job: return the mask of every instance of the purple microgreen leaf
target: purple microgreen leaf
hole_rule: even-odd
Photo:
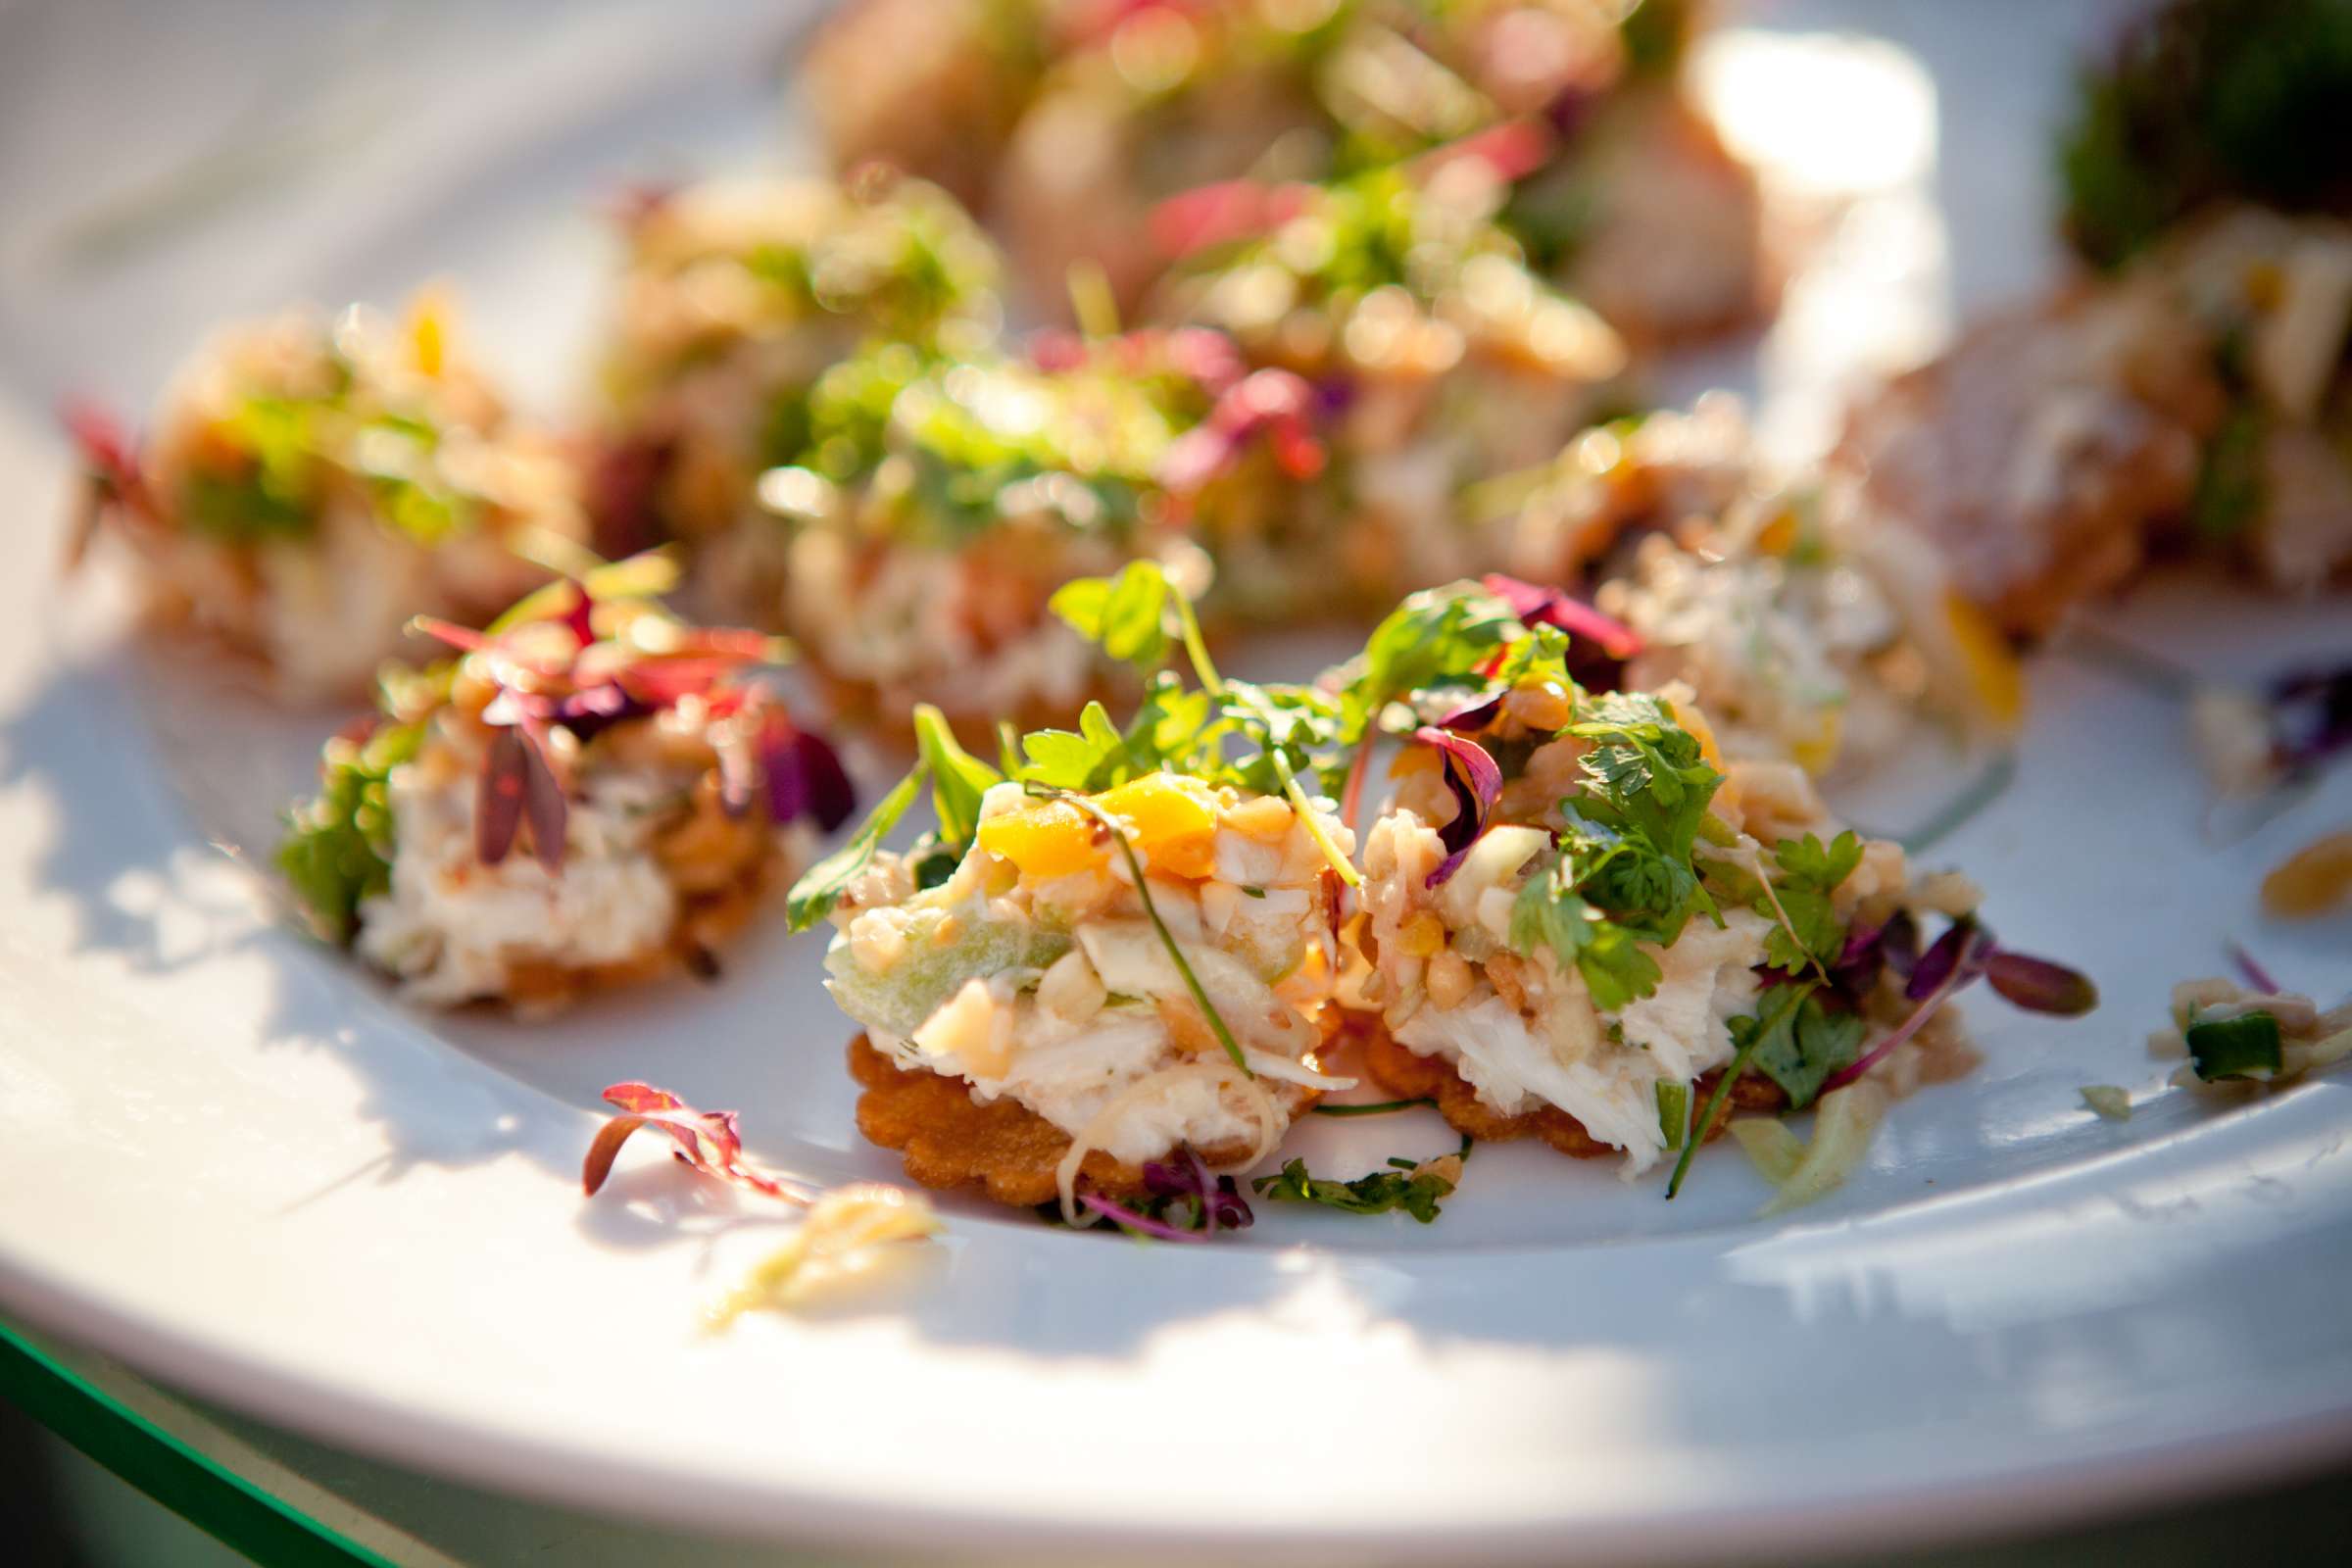
[[[504,725],[493,734],[481,772],[475,809],[475,858],[486,866],[502,862],[513,846],[521,819],[526,786],[526,744],[517,728]]]
[[[1519,619],[1529,624],[1548,624],[1576,639],[1592,642],[1612,660],[1622,662],[1637,656],[1643,648],[1642,640],[1632,628],[1566,593],[1501,574],[1489,574],[1481,580],[1486,591],[1505,601]]]
[[[1498,763],[1476,742],[1436,726],[1424,726],[1414,731],[1414,740],[1439,748],[1445,757],[1445,777],[1456,805],[1455,816],[1438,831],[1447,854],[1426,880],[1427,887],[1436,888],[1450,879],[1481,833],[1500,796],[1503,781]]]
[[[1962,982],[1961,972],[1956,968],[1945,976],[1945,983],[1917,999],[1917,1004],[1909,1015],[1877,1044],[1847,1066],[1833,1074],[1823,1085],[1821,1093],[1825,1095],[1862,1078],[1882,1059],[1912,1038]]]
[[[1503,694],[1498,692],[1482,700],[1470,702],[1435,720],[1436,727],[1462,734],[1474,734],[1490,726],[1500,712]]]
[[[1904,993],[1907,1000],[1918,1002],[1938,991],[1962,971],[1963,960],[1976,941],[1978,930],[1973,919],[1955,920],[1921,956],[1912,970]]]
[[[1171,1204],[1182,1202],[1192,1204],[1192,1220],[1204,1239],[1220,1229],[1242,1229],[1253,1224],[1253,1215],[1231,1176],[1215,1177],[1196,1152],[1189,1149],[1183,1151],[1183,1162],[1149,1162],[1144,1169],[1145,1186],[1152,1200],[1148,1206],[1153,1215],[1164,1218]]]
[[[1898,976],[1908,980],[1915,971],[1920,960],[1917,923],[1908,911],[1898,910],[1882,928],[1879,945],[1886,964]]]
[[[1206,1242],[1209,1238],[1201,1232],[1181,1230],[1163,1221],[1153,1219],[1094,1193],[1086,1193],[1078,1197],[1081,1204],[1127,1230],[1164,1241],[1195,1244]]]
[[[564,855],[568,808],[565,793],[549,760],[540,736],[525,728],[509,731],[522,738],[524,752],[522,812],[531,829],[536,860],[551,877],[561,871]]]
[[[602,1097],[624,1113],[607,1120],[592,1143],[582,1165],[583,1192],[593,1197],[607,1181],[621,1146],[639,1129],[654,1129],[672,1139],[675,1158],[703,1174],[786,1202],[806,1206],[817,1197],[816,1189],[763,1173],[744,1160],[736,1111],[700,1111],[671,1092],[632,1080],[607,1087]]]
[[[828,834],[846,822],[856,809],[856,791],[834,748],[821,737],[796,729],[779,713],[772,713],[761,734],[760,759],[771,824],[781,826],[807,815]]]
[[[655,709],[616,683],[609,682],[579,691],[544,707],[544,720],[568,730],[583,746],[613,724],[650,714]]]
[[[2009,951],[1995,950],[1984,959],[1984,975],[1993,990],[2015,1005],[2030,1011],[2062,1016],[2077,1016],[2094,1009],[2099,1000],[2095,986],[2085,975],[2065,965]]]

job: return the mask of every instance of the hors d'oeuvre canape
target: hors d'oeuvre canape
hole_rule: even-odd
[[[2352,564],[2352,194],[2330,126],[2352,85],[2352,8],[2337,0],[2271,5],[2174,0],[2140,19],[2119,43],[2110,68],[2086,74],[2084,99],[2063,148],[2068,236],[2096,272],[1974,326],[1953,349],[1857,410],[1844,449],[1878,502],[1950,557],[1960,585],[2017,634],[2048,633],[2073,606],[2127,581],[2153,551],[2183,546],[2235,558],[2272,586],[2312,593]]]
[[[456,652],[430,669],[387,671],[378,713],[327,743],[318,796],[295,810],[277,858],[315,930],[391,978],[410,1001],[446,1007],[483,1001],[545,1011],[589,989],[641,981],[678,967],[712,974],[717,950],[807,859],[816,832],[837,826],[854,808],[851,786],[830,745],[797,723],[759,677],[781,651],[758,632],[701,629],[679,621],[655,601],[676,578],[667,560],[648,555],[538,590],[480,633],[438,621],[422,627]]]
[[[1232,336],[1251,365],[1295,374],[1313,387],[1332,463],[1312,508],[1293,509],[1320,522],[1320,532],[1288,515],[1272,532],[1202,535],[1220,569],[1215,605],[1254,617],[1356,610],[1375,613],[1414,586],[1503,566],[1493,535],[1461,524],[1460,494],[1467,486],[1543,463],[1597,415],[1628,364],[1623,342],[1596,316],[1529,272],[1517,244],[1491,220],[1504,185],[1485,157],[1465,152],[1327,185],[1227,186],[1215,201],[1247,213],[1200,211],[1208,243],[1163,285],[1154,315],[1216,328]]]
[[[1489,487],[1519,492],[1486,505],[1464,523],[1523,583],[1490,582],[1528,610],[1561,603],[1524,582],[1571,584],[1606,616],[1586,641],[1613,650],[1627,685],[1650,691],[1677,680],[1690,686],[1733,756],[1793,760],[1815,775],[1861,771],[1922,738],[1924,719],[1969,742],[2002,740],[2020,717],[2022,687],[2017,662],[1984,613],[1955,590],[1943,563],[1912,530],[1883,525],[1845,475],[1784,472],[1761,458],[1735,400],[1711,393],[1687,413],[1661,412],[1582,432],[1545,470]]]
[[[1001,325],[995,249],[953,199],[938,188],[874,168],[847,179],[778,178],[717,180],[650,195],[625,218],[628,252],[605,369],[611,409],[596,501],[600,536],[609,554],[632,551],[673,537],[697,548],[697,572],[735,614],[766,613],[777,579],[773,533],[758,515],[757,484],[766,470],[799,460],[809,442],[809,390],[825,370],[873,340],[901,344],[908,355],[977,350]]]
[[[1120,666],[1073,633],[1048,608],[1066,580],[1115,571],[1130,559],[1162,559],[1197,592],[1209,570],[1192,537],[1240,529],[1242,513],[1281,516],[1290,476],[1319,465],[1302,384],[1274,372],[1248,374],[1226,339],[1205,330],[1179,329],[1092,338],[1048,333],[1023,354],[998,353],[923,361],[895,345],[836,368],[812,394],[812,443],[803,464],[772,472],[762,487],[788,544],[783,623],[846,707],[900,723],[916,702],[941,707],[958,726],[1071,721],[1087,699],[1133,691]]]
[[[1941,1006],[1955,988],[1982,974],[2020,1004],[2074,1013],[2094,1000],[2080,975],[1997,949],[1977,921],[1977,890],[1957,874],[1916,875],[1899,847],[1841,831],[1793,763],[1726,760],[1689,689],[1607,690],[1575,677],[1576,637],[1519,619],[1508,601],[1464,583],[1414,597],[1375,634],[1371,649],[1412,649],[1410,662],[1370,657],[1352,670],[1347,705],[1409,734],[1394,798],[1365,831],[1361,923],[1350,933],[1370,967],[1351,973],[1345,1000],[1379,1015],[1364,1064],[1394,1094],[1434,1099],[1451,1125],[1482,1140],[1535,1137],[1571,1155],[1624,1154],[1627,1174],[1639,1173],[1716,1135],[1730,1110],[1800,1110],[1842,1091],[1867,1103],[1966,1070],[1973,1058],[1958,1017]]]
[[[2112,278],[2079,282],[2050,299],[1981,321],[1945,356],[1899,379],[1856,410],[1840,454],[1878,512],[1915,531],[1949,561],[1957,585],[2016,635],[2051,632],[2074,606],[2130,580],[2153,553],[2180,546],[2238,560],[2276,588],[2314,593],[2352,562],[2352,466],[2341,447],[2352,427],[2352,377],[2343,355],[2352,338],[2352,223],[2239,207],[2213,213],[2176,233]]]
[[[1434,7],[1396,0],[1347,0],[1317,5],[1240,0],[1231,5],[1111,7],[1100,25],[1063,25],[1057,54],[1008,144],[991,194],[1019,275],[1049,303],[1074,263],[1102,266],[1121,303],[1137,301],[1190,236],[1199,199],[1228,180],[1314,180],[1389,165],[1472,136],[1498,136],[1522,148],[1504,220],[1549,272],[1645,341],[1685,337],[1751,319],[1766,295],[1756,182],[1722,147],[1678,81],[1688,5],[1592,5],[1588,0]]]
[[[572,456],[550,435],[516,418],[463,352],[447,299],[426,292],[396,322],[360,307],[333,318],[302,309],[220,332],[175,377],[151,432],[137,444],[94,409],[69,415],[89,474],[74,559],[92,544],[121,544],[151,613],[192,626],[263,665],[273,689],[293,699],[360,694],[385,660],[421,647],[405,637],[411,617],[423,613],[477,625],[550,575],[524,555],[583,541],[587,526]]]
[[[1329,728],[1330,700],[1320,691],[1222,681],[1202,651],[1189,606],[1175,595],[1200,687],[1160,672],[1124,732],[1092,704],[1076,730],[1005,734],[1001,768],[964,753],[936,710],[918,711],[920,761],[848,847],[808,872],[790,899],[796,928],[830,916],[829,990],[863,1032],[851,1049],[861,1131],[876,1144],[903,1152],[907,1175],[928,1187],[972,1189],[1016,1206],[1059,1200],[1064,1217],[1153,1198],[1156,1168],[1240,1169],[1262,1159],[1320,1092],[1353,1085],[1321,1072],[1316,1054],[1338,1028],[1336,913],[1353,841],[1322,793],[1331,780],[1305,736]],[[1064,608],[1101,642],[1147,667],[1161,662],[1171,590],[1156,568],[1138,564],[1114,580],[1074,584]],[[879,844],[929,780],[939,826],[903,854]]]

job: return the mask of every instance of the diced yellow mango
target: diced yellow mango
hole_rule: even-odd
[[[1157,771],[1113,788],[1096,799],[1101,808],[1124,824],[1138,853],[1158,872],[1193,878],[1204,878],[1214,873],[1214,838],[1218,821],[1217,802],[1203,784]]]
[[[1837,757],[1842,730],[1842,709],[1829,708],[1823,710],[1815,735],[1795,743],[1791,747],[1792,758],[1810,775],[1818,777],[1827,772]]]
[[[1680,702],[1668,697],[1667,706],[1676,722],[1697,742],[1704,761],[1719,772],[1727,771],[1728,765],[1708,719],[1694,703]]]
[[[1801,524],[1794,506],[1783,506],[1763,526],[1756,535],[1755,546],[1760,553],[1777,557],[1786,557],[1795,550],[1802,536]]]
[[[1984,714],[2004,729],[2013,728],[2023,714],[2024,687],[2021,666],[2005,639],[1979,608],[1956,592],[1946,594],[1946,616],[1973,692]]]
[[[1046,880],[1080,872],[1102,864],[1108,848],[1100,838],[1101,825],[1070,802],[1056,800],[1034,803],[1019,809],[989,817],[978,825],[978,847],[1010,862],[1029,880]]]

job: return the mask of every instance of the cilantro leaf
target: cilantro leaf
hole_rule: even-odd
[[[1688,863],[1706,809],[1724,777],[1704,760],[1698,740],[1682,727],[1663,699],[1646,693],[1613,692],[1587,697],[1568,732],[1594,743],[1580,762],[1590,788],[1575,801],[1581,815],[1626,832],[1641,832],[1661,855]]]
[[[1529,879],[1515,899],[1507,931],[1508,944],[1529,957],[1548,947],[1564,971],[1573,969],[1582,975],[1596,1008],[1611,1012],[1654,992],[1661,976],[1656,962],[1640,948],[1637,936],[1575,891],[1573,862],[1563,858]]]
[[[1465,583],[1411,594],[1374,629],[1343,693],[1338,740],[1352,746],[1370,732],[1386,706],[1416,692],[1451,686],[1480,686],[1487,683],[1480,671],[1497,652],[1528,634],[1505,602]]]
[[[1349,1181],[1312,1177],[1303,1159],[1289,1159],[1278,1174],[1254,1179],[1251,1187],[1258,1196],[1281,1200],[1307,1201],[1350,1213],[1369,1215],[1401,1210],[1425,1225],[1439,1217],[1442,1201],[1452,1195],[1458,1184],[1461,1160],[1471,1152],[1472,1140],[1465,1135],[1457,1154],[1418,1162],[1395,1156],[1386,1168]]]
[[[1730,1020],[1735,1042],[1752,1033],[1751,1064],[1774,1080],[1788,1096],[1791,1111],[1810,1105],[1832,1076],[1857,1059],[1866,1030],[1863,1018],[1853,1011],[1826,1009],[1817,995],[1808,995],[1791,1013],[1775,1014],[1767,1025],[1747,1016]]]
[[[1840,958],[1846,938],[1846,923],[1834,912],[1833,895],[1860,863],[1863,847],[1856,833],[1844,830],[1826,848],[1814,834],[1779,842],[1774,855],[1780,873],[1769,892],[1759,890],[1750,906],[1776,924],[1767,937],[1766,963],[1791,975],[1816,964],[1826,969]]]
[[[786,897],[787,927],[794,933],[805,932],[830,913],[850,885],[870,864],[882,839],[899,823],[928,778],[928,765],[919,761],[879,803],[852,839],[837,851],[812,865],[796,882]]]

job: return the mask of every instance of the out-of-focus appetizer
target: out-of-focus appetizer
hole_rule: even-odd
[[[1522,148],[1503,220],[1547,272],[1645,342],[1689,336],[1749,319],[1765,297],[1756,186],[1684,96],[1677,71],[1690,6],[1562,0],[1432,6],[1401,0],[1232,0],[1228,3],[1102,6],[1092,25],[1064,24],[1062,49],[1008,144],[992,201],[1025,286],[1051,304],[1074,263],[1099,264],[1123,304],[1139,300],[1226,180],[1319,180],[1387,166],[1464,139],[1498,136]]]
[[[1878,503],[1947,556],[1960,587],[2013,632],[2047,633],[2073,605],[2128,579],[2151,550],[2179,543],[2234,555],[2275,586],[2310,593],[2352,561],[2352,375],[2345,370],[2352,318],[2352,186],[2331,129],[2352,87],[2352,7],[2341,0],[2177,0],[2129,32],[2113,66],[2088,77],[2083,111],[2065,147],[2069,233],[2100,273],[1974,327],[1953,350],[1859,410],[1842,452]]]
[[[2352,216],[2352,173],[2341,155],[2340,117],[2352,80],[2352,4],[2344,0],[2166,0],[2124,30],[2107,58],[2084,73],[2081,101],[2061,146],[2067,236],[2087,262],[2110,270],[2162,243],[2177,224],[2209,208],[2242,202],[2284,212]]]
[[[571,455],[547,434],[514,418],[459,345],[447,301],[428,292],[397,322],[356,307],[336,318],[302,310],[221,331],[178,374],[147,438],[135,445],[106,416],[85,408],[68,416],[88,471],[84,517],[74,551],[101,542],[122,545],[152,612],[195,627],[265,665],[273,687],[292,698],[363,692],[380,662],[401,653],[410,617],[426,613],[476,625],[549,575],[515,549],[581,541],[586,527]]]
[[[1545,462],[1614,395],[1628,362],[1623,342],[1597,317],[1529,272],[1517,244],[1492,220],[1501,179],[1485,158],[1466,154],[1416,171],[1385,170],[1325,186],[1229,186],[1217,200],[1250,212],[1200,213],[1210,232],[1246,225],[1258,231],[1204,247],[1165,283],[1155,315],[1216,328],[1232,336],[1251,365],[1291,373],[1311,387],[1331,461],[1319,494],[1237,520],[1274,523],[1270,532],[1206,532],[1200,540],[1220,564],[1216,607],[1251,616],[1380,610],[1413,586],[1501,566],[1493,538],[1460,522],[1462,491],[1480,481]]]
[[[1976,919],[1977,890],[1961,876],[1916,874],[1898,846],[1842,832],[1793,763],[1727,760],[1689,688],[1606,689],[1571,673],[1578,639],[1549,620],[1524,620],[1509,599],[1466,583],[1413,597],[1378,630],[1348,683],[1346,705],[1411,733],[1394,799],[1365,832],[1361,923],[1350,932],[1368,966],[1351,972],[1342,996],[1380,1019],[1365,1064],[1393,1094],[1433,1099],[1452,1125],[1481,1139],[1535,1137],[1571,1155],[1622,1152],[1632,1175],[1714,1136],[1730,1110],[1794,1110],[1848,1093],[1804,1179],[1816,1191],[1858,1155],[1856,1107],[1966,1070],[1974,1058],[1947,997],[1980,974],[2021,1005],[2073,1013],[2092,1004],[2089,983],[2068,970],[1997,949]]]
[[[1200,686],[1161,672],[1124,731],[1092,705],[1076,730],[1007,734],[1000,767],[964,753],[936,710],[918,712],[921,760],[848,847],[810,870],[791,895],[797,928],[829,917],[837,930],[827,959],[832,995],[864,1032],[851,1049],[861,1131],[902,1153],[913,1180],[1028,1206],[1059,1197],[1064,1215],[1167,1198],[1172,1170],[1246,1168],[1273,1151],[1295,1116],[1325,1090],[1353,1084],[1322,1073],[1315,1055],[1337,1029],[1335,914],[1353,840],[1335,816],[1304,735],[1329,728],[1331,701],[1315,689],[1254,686],[1220,678],[1201,648],[1189,606],[1156,569],[1141,565],[1067,589],[1062,608],[1099,642],[1149,668],[1169,646],[1163,620],[1174,598]],[[939,825],[905,854],[879,844],[928,780]]]
[[[1087,0],[851,0],[835,7],[816,31],[794,78],[813,115],[818,134],[836,169],[846,172],[871,162],[886,163],[943,186],[969,206],[982,206],[1004,146],[1065,32],[1059,21],[1087,8]]]
[[[1049,333],[1025,352],[925,360],[897,345],[838,367],[810,398],[811,442],[802,464],[770,472],[760,489],[788,544],[784,623],[847,707],[897,723],[919,701],[942,707],[957,724],[1068,722],[1088,698],[1123,690],[1120,670],[1048,612],[1064,581],[1114,571],[1131,559],[1165,559],[1197,591],[1208,567],[1190,540],[1248,532],[1248,517],[1282,518],[1292,477],[1319,465],[1304,386],[1274,371],[1250,374],[1222,336],[1185,328],[1091,339]]]
[[[1579,434],[1548,466],[1476,487],[1456,526],[1515,577],[1570,585],[1587,594],[1614,627],[1603,635],[1629,686],[1651,691],[1678,680],[1691,689],[1734,757],[1794,760],[1815,775],[1862,770],[1920,740],[1923,716],[1969,739],[1999,740],[2015,725],[2023,701],[2018,662],[1984,614],[1955,590],[1944,563],[1914,531],[1882,525],[1848,475],[1784,471],[1759,456],[1736,401],[1711,393],[1690,410],[1617,420]],[[1545,600],[1522,588],[1508,590],[1535,607]]]
[[[714,973],[714,952],[805,859],[816,830],[836,827],[854,808],[850,785],[830,746],[799,725],[757,677],[779,654],[771,640],[754,632],[699,629],[675,619],[654,600],[676,576],[665,559],[644,557],[551,584],[516,605],[482,633],[436,621],[422,628],[459,652],[430,669],[387,671],[378,714],[339,734],[323,751],[320,793],[296,810],[277,859],[316,931],[393,979],[407,999],[441,1007],[486,1001],[547,1010],[589,989],[639,981],[680,966]]]
[[[990,341],[1000,325],[996,252],[953,199],[935,187],[875,169],[841,182],[801,178],[719,180],[649,196],[625,219],[628,253],[606,368],[611,413],[597,499],[599,532],[608,553],[639,549],[664,538],[682,539],[710,558],[696,566],[732,612],[768,608],[777,578],[771,530],[747,525],[760,474],[799,458],[809,443],[809,390],[825,370],[873,340],[900,344],[909,355],[973,351]]]

